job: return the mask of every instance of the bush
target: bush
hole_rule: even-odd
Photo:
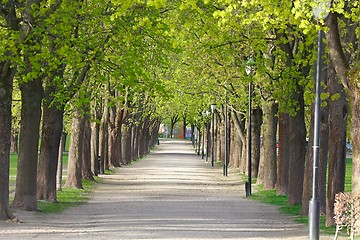
[[[341,193],[336,194],[335,198],[334,211],[334,217],[336,228],[335,239],[337,239],[338,232],[346,226],[347,232],[352,240],[354,239],[355,235],[359,233],[360,227],[360,196],[348,192],[344,193],[340,192]]]

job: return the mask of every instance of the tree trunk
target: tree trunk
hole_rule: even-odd
[[[236,131],[240,141],[240,147],[239,151],[240,151],[239,167],[240,173],[245,173],[246,165],[246,155],[247,151],[246,149],[247,143],[246,145],[245,128],[245,119],[243,115],[241,115],[239,116],[236,112],[232,112],[232,117]]]
[[[14,208],[18,208],[30,211],[37,211],[37,200],[36,196],[37,190],[37,172],[38,152],[41,111],[41,104],[43,93],[42,82],[40,78],[37,78],[30,81],[22,83],[20,88],[21,90],[22,105],[21,114],[20,141],[20,145],[18,161],[16,184],[15,197],[12,205]]]
[[[187,127],[186,115],[184,115],[183,118],[183,138],[186,139],[186,128],[187,130],[186,125]]]
[[[262,109],[258,107],[254,109],[253,108],[252,121],[252,146],[251,163],[252,165],[251,170],[252,178],[256,178],[258,177],[258,173],[260,160],[260,150],[261,144],[260,146],[261,138],[261,126],[263,123],[262,117],[263,117]]]
[[[289,149],[290,137],[290,124],[289,126],[290,117],[288,114],[284,113],[280,113],[279,116],[279,131],[278,154],[278,172],[276,188],[277,192],[277,195],[287,195],[288,193],[288,185],[289,169],[290,147]]]
[[[290,205],[301,204],[302,200],[304,170],[306,147],[306,129],[304,119],[304,104],[303,91],[300,86],[297,86],[297,91],[299,92],[294,93],[294,100],[298,102],[299,108],[295,116],[290,116],[290,151],[289,174],[288,197],[288,204]]]
[[[63,152],[65,151],[66,137],[66,133],[63,132],[61,135],[59,147],[58,163],[56,177],[56,190],[58,191],[62,191],[62,179],[63,173],[62,175],[63,167]]]
[[[352,99],[351,97],[352,107],[351,128],[352,150],[352,193],[355,194],[360,195],[360,140],[360,119],[358,115],[360,111],[360,89],[358,89],[357,92],[353,90]],[[360,75],[359,78],[360,80]]]
[[[344,191],[345,178],[346,142],[346,130],[348,111],[348,106],[345,92],[343,86],[339,83],[337,78],[333,69],[329,69],[330,74],[328,88],[330,95],[339,94],[340,97],[336,100],[329,99],[328,103],[329,107],[329,147],[330,145],[328,156],[328,179],[326,213],[326,226],[334,226],[334,211],[335,195],[340,192]]]
[[[9,208],[9,176],[10,148],[11,132],[12,118],[11,108],[12,104],[12,96],[13,80],[14,74],[16,70],[10,67],[10,62],[0,62],[0,128],[0,192],[0,220],[14,219],[14,217]]]
[[[108,106],[108,101],[109,100],[105,99],[104,106],[103,115],[101,121],[99,132],[99,146],[100,166],[100,174],[104,174],[106,169],[108,168],[108,141],[108,120],[109,112],[107,104]]]
[[[170,138],[173,138],[175,124],[179,121],[179,116],[177,115],[173,115],[175,116],[171,116],[171,125],[170,134]]]
[[[116,123],[116,111],[117,111],[116,107],[111,107],[109,113],[109,133],[108,131],[109,139],[109,160],[110,166],[115,167],[119,167],[120,165],[119,161],[118,160],[116,152],[117,151],[116,140],[117,136]]]
[[[64,111],[62,107],[58,108],[57,104],[54,105],[52,97],[50,94],[54,91],[50,91],[46,93],[46,98],[44,102],[42,124],[42,135],[40,149],[39,166],[38,170],[37,183],[37,199],[57,202],[56,193],[56,176],[58,163],[60,139],[62,134],[63,126],[63,117]],[[53,104],[52,106],[49,104]]]
[[[13,132],[11,135],[11,143],[10,152],[14,153],[18,153],[19,150],[18,149],[19,144],[18,143],[18,134],[17,132]]]
[[[128,127],[124,124],[123,123],[122,130],[122,142],[121,140],[122,146],[122,160],[123,165],[126,165],[130,163],[130,159],[128,157],[127,151],[129,150],[128,141],[128,133],[129,135]]]
[[[242,149],[242,145],[240,137],[236,130],[235,125],[236,124],[232,121],[231,140],[231,161],[230,166],[232,167],[239,168],[240,164],[241,154]]]
[[[92,172],[94,176],[98,176],[99,170],[100,172],[99,159],[99,125],[97,122],[93,122],[92,124],[91,122],[91,166]]]
[[[355,55],[358,59],[352,59],[353,67],[351,70],[348,59],[345,56],[344,48],[342,47],[342,43],[338,25],[338,14],[334,13],[330,13],[325,22],[329,30],[326,34],[326,37],[329,48],[329,53],[336,72],[344,87],[348,91],[350,98],[352,112],[351,123],[351,135],[353,148],[352,157],[352,192],[355,194],[360,194],[360,120],[358,114],[360,110],[360,95],[359,97],[360,88],[358,84],[360,78],[359,61],[358,55]]]
[[[319,191],[318,194],[320,202],[320,209],[321,213],[325,213],[326,209],[326,174],[327,164],[328,144],[326,140],[328,139],[328,108],[322,106],[320,116],[320,148],[319,152],[318,187]],[[304,178],[303,186],[302,203],[302,209],[301,211],[302,215],[308,215],[309,207],[309,202],[312,196],[313,182],[313,163],[314,157],[313,153],[314,133],[314,103],[311,109],[311,118],[309,134],[309,138],[307,144],[307,149],[305,165]]]
[[[277,104],[273,101],[263,101],[263,111],[264,115],[263,132],[263,148],[264,152],[263,179],[264,189],[267,190],[274,189],[276,184],[277,176],[277,165],[276,144],[277,122]]]
[[[84,133],[83,140],[82,159],[82,177],[83,179],[94,180],[94,178],[91,169],[91,130],[90,119],[88,115],[84,115]]]
[[[70,139],[69,153],[68,160],[68,173],[66,182],[65,187],[72,188],[83,189],[82,180],[82,160],[83,144],[84,136],[85,120],[82,114],[81,110],[76,109],[73,115],[71,130]]]

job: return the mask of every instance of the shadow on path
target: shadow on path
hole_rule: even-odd
[[[0,223],[0,239],[85,239],[89,240],[96,239],[116,240],[123,239],[307,239],[307,231],[305,226],[292,222],[291,217],[280,214],[275,207],[248,200],[244,195],[244,183],[240,181],[238,175],[231,170],[228,177],[222,176],[221,168],[212,168],[210,163],[203,160],[195,154],[190,142],[175,140],[162,140],[153,152],[144,158],[128,166],[117,168],[115,175],[102,175],[103,182],[98,185],[89,202],[81,206],[70,209],[61,214],[44,215],[39,213],[19,212],[23,224]]]

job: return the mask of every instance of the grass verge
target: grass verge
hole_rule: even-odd
[[[261,202],[278,206],[280,212],[294,216],[294,221],[299,223],[308,224],[310,217],[301,215],[301,205],[289,206],[287,205],[288,197],[286,196],[276,196],[276,190],[264,190],[262,185],[256,185],[256,191],[253,192],[250,198],[253,200]],[[347,157],[346,162],[345,189],[345,192],[351,192],[352,164],[352,159]],[[336,226],[330,227],[326,227],[326,220],[325,216],[320,216],[320,230],[322,234],[326,234],[333,235],[335,234]],[[346,232],[344,229],[340,234],[340,236],[346,236]],[[241,175],[242,180],[247,181],[247,177],[245,175]],[[252,184],[256,183],[256,179],[252,179]]]
[[[279,211],[283,213],[288,214],[294,217],[294,221],[300,223],[304,224],[308,224],[310,217],[301,215],[301,205],[287,206],[288,196],[276,196],[276,190],[264,190],[262,185],[257,185],[257,190],[249,197],[253,200],[269,204],[279,206]],[[321,234],[335,235],[335,226],[327,228],[325,224],[326,220],[325,216],[320,216],[320,230]],[[339,235],[342,236],[346,236],[345,231]]]
[[[89,197],[89,193],[90,193],[94,190],[96,183],[101,179],[96,176],[96,181],[88,180],[83,180],[83,189],[64,188],[60,191],[57,192],[57,198],[58,202],[38,201],[38,208],[39,212],[46,213],[58,213],[70,208],[77,206],[84,203],[88,201]]]

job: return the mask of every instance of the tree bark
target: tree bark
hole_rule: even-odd
[[[288,187],[289,169],[290,147],[289,149],[290,139],[290,118],[289,114],[284,113],[280,113],[279,116],[279,131],[278,154],[278,172],[276,188],[277,192],[277,195],[287,195],[288,193]]]
[[[82,181],[82,160],[83,144],[84,134],[85,120],[82,111],[78,109],[74,111],[72,122],[70,138],[69,154],[68,159],[68,173],[66,182],[65,187],[72,188],[81,189],[83,188]]]
[[[236,131],[237,134],[240,139],[240,154],[239,165],[239,169],[241,173],[245,173],[246,165],[246,152],[247,152],[246,148],[247,144],[246,145],[245,128],[245,119],[243,115],[241,115],[239,116],[236,112],[232,112],[232,117]]]
[[[108,151],[108,121],[109,115],[108,106],[108,101],[109,100],[105,99],[103,113],[103,117],[102,115],[101,122],[99,132],[99,146],[100,166],[100,174],[104,174],[106,169],[108,168],[108,161],[109,163],[108,156],[109,156]]]
[[[171,123],[170,134],[170,138],[173,138],[175,124],[179,121],[179,117],[178,115],[175,115],[171,116]]]
[[[13,132],[11,135],[11,143],[10,152],[14,153],[18,153],[19,150],[18,145],[19,147],[18,138],[18,134],[19,136],[18,132]]]
[[[263,119],[262,121],[263,116],[262,109],[258,107],[254,109],[253,108],[252,121],[252,152],[251,156],[252,156],[251,162],[252,164],[251,170],[252,178],[257,178],[258,176],[259,167],[260,161],[260,152],[261,144],[260,146],[261,138],[261,127],[263,123]]]
[[[277,176],[277,165],[276,144],[277,122],[277,104],[273,101],[263,101],[263,111],[264,115],[263,132],[263,146],[264,152],[263,179],[264,189],[267,190],[274,189],[276,184]]]
[[[0,192],[0,220],[14,219],[14,216],[10,210],[9,205],[9,189],[10,147],[11,134],[12,118],[11,110],[12,102],[12,97],[13,79],[16,69],[11,67],[11,62],[0,62],[0,128]]]
[[[306,147],[305,145],[306,141],[306,129],[304,119],[304,104],[303,91],[299,85],[297,85],[297,92],[294,93],[294,101],[298,102],[299,108],[295,116],[290,116],[290,151],[289,174],[288,199],[288,204],[290,205],[301,204],[302,200],[304,170]]]
[[[67,136],[66,133],[63,132],[61,135],[59,147],[58,163],[56,177],[56,190],[58,191],[62,191],[62,181],[63,173],[62,175],[63,169],[63,152],[65,151],[66,137]]]
[[[186,139],[186,128],[187,123],[186,119],[187,121],[186,116],[184,113],[182,120],[183,120],[183,139]]]
[[[92,124],[91,122],[91,168],[94,176],[98,176],[99,170],[100,172],[99,159],[99,125],[97,122],[93,122]]]
[[[334,94],[338,94],[340,97],[336,100],[329,99],[328,103],[329,109],[329,134],[328,143],[330,147],[328,155],[329,156],[328,163],[328,182],[327,193],[326,216],[326,226],[334,226],[334,211],[335,195],[340,192],[344,191],[345,180],[346,154],[346,130],[348,111],[348,105],[344,88],[338,81],[333,68],[329,68],[329,78],[328,89],[330,96],[334,96]]]
[[[123,164],[126,165],[131,163],[131,146],[130,141],[131,143],[131,131],[130,127],[124,124],[122,128],[122,151],[122,156]]]
[[[82,144],[83,144],[82,153],[82,178],[85,179],[90,180],[94,180],[94,179],[91,168],[91,130],[90,119],[87,113],[84,117],[84,134]]]
[[[20,143],[17,172],[15,196],[12,206],[18,208],[30,211],[37,211],[37,200],[36,196],[37,190],[37,172],[38,152],[41,111],[41,104],[43,93],[42,82],[40,77],[30,81],[22,83],[20,87],[21,91],[22,106],[21,113]]]
[[[326,210],[326,174],[327,164],[328,144],[326,140],[328,139],[328,108],[322,106],[320,116],[320,143],[318,173],[318,187],[319,191],[318,194],[320,202],[320,211],[323,215]],[[314,133],[314,103],[311,109],[311,120],[310,124],[309,137],[307,145],[307,149],[305,165],[302,200],[302,209],[301,211],[302,215],[308,215],[309,207],[309,202],[312,196],[313,182],[313,163],[314,157],[313,153]]]
[[[329,48],[329,53],[331,57],[332,63],[341,82],[344,87],[348,92],[350,99],[352,112],[351,123],[351,136],[353,149],[352,156],[352,192],[355,194],[360,194],[360,123],[360,119],[358,116],[360,109],[360,95],[359,97],[360,88],[358,84],[360,78],[359,61],[358,55],[356,59],[351,59],[354,62],[352,70],[346,57],[342,45],[338,24],[338,19],[339,15],[335,13],[330,13],[325,22],[329,30],[326,34],[326,37]]]
[[[55,103],[53,103],[51,94],[54,91],[50,91],[46,93],[43,110],[42,127],[42,135],[40,149],[39,164],[37,180],[37,199],[57,202],[56,191],[56,176],[58,163],[59,149],[60,139],[62,134],[63,126],[63,117],[64,111],[63,107],[58,108],[57,104],[50,106]]]
[[[119,167],[120,165],[119,159],[117,155],[117,151],[116,140],[117,136],[116,121],[116,116],[117,108],[115,107],[111,107],[109,113],[109,131],[108,133],[109,137],[109,141],[108,146],[109,144],[109,160],[110,166],[115,167]]]

